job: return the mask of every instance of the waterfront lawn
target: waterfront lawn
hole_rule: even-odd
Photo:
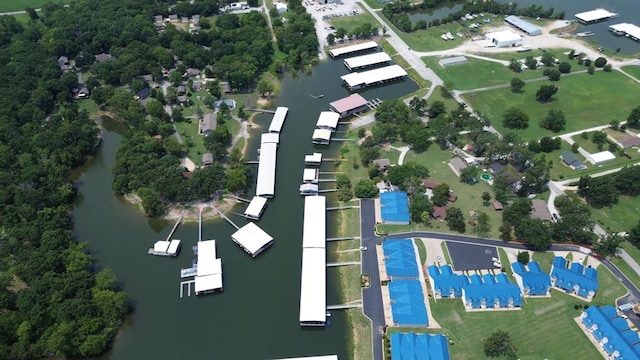
[[[599,209],[591,208],[591,213],[594,220],[603,227],[606,232],[627,232],[634,226],[638,224],[638,209],[640,209],[640,197],[620,196],[618,199],[618,203],[612,206]],[[639,251],[637,261],[640,261],[640,253]]]
[[[637,79],[640,80],[640,66],[636,65],[628,65],[630,66],[626,66],[622,67],[622,70],[631,75]]]
[[[346,32],[348,34],[355,30],[357,28],[364,24],[371,24],[375,28],[381,28],[381,26],[377,20],[373,16],[367,12],[363,12],[356,15],[350,16],[346,16],[329,18],[328,20],[336,29],[343,28]]]
[[[466,221],[470,220],[470,211],[484,212],[488,214],[490,219],[489,223],[491,228],[487,237],[497,239],[499,235],[498,228],[502,221],[501,213],[493,210],[491,206],[485,207],[481,198],[481,194],[485,191],[492,193],[491,187],[485,181],[480,181],[474,185],[470,185],[459,181],[448,165],[448,163],[452,156],[451,152],[441,150],[437,145],[432,144],[427,151],[420,153],[409,151],[405,158],[405,162],[415,162],[426,166],[429,171],[429,178],[439,182],[448,184],[458,197],[458,201],[454,203],[449,203],[449,207],[457,207],[461,209]],[[430,231],[453,233],[457,233],[449,230],[446,223],[438,220],[431,220],[429,224]],[[473,227],[467,223],[465,235],[474,235]]]
[[[185,146],[187,152],[187,156],[197,165],[201,165],[202,161],[202,154],[207,153],[203,143],[204,136],[198,133],[199,119],[185,119],[184,121],[175,123],[176,126]]]
[[[512,93],[509,88],[474,93],[464,95],[465,99],[477,111],[485,115],[494,127],[502,133],[509,131],[502,124],[502,116],[505,110],[511,107],[518,107],[530,115],[529,128],[516,131],[526,140],[532,140],[554,135],[551,131],[540,128],[538,122],[547,115],[548,111],[552,109],[562,110],[567,120],[565,132],[577,131],[599,125],[607,124],[613,120],[624,120],[628,115],[629,109],[635,106],[640,95],[640,88],[637,83],[620,73],[615,71],[610,73],[599,71],[592,75],[581,74],[564,77],[558,82],[551,82],[547,80],[527,84],[522,93]],[[553,84],[560,88],[555,96],[555,100],[546,104],[541,104],[535,100],[535,94],[540,85]]]
[[[0,12],[4,12],[23,11],[28,7],[35,8],[33,9],[40,8],[45,4],[51,2],[50,0],[5,0],[0,2]],[[61,0],[54,3],[69,3],[69,0]]]
[[[504,84],[509,85],[512,78],[518,77],[524,80],[543,77],[542,70],[527,70],[520,73],[515,73],[506,66],[496,62],[467,57],[468,63],[446,67],[441,66],[439,63],[441,57],[435,56],[423,57],[422,60],[445,82],[451,82],[454,89],[461,90],[468,90]],[[473,73],[473,77],[468,75]]]
[[[536,359],[564,359],[569,358],[594,359],[600,357],[599,353],[573,319],[581,314],[581,310],[575,310],[573,305],[587,303],[558,291],[553,290],[551,298],[527,299],[520,311],[478,312],[465,312],[461,300],[440,300],[436,302],[431,300],[431,312],[443,329],[423,330],[427,332],[444,333],[455,343],[450,348],[452,360],[485,359],[483,348],[484,339],[493,331],[502,330],[510,334],[517,349],[518,358],[523,360]],[[616,278],[604,267],[599,267],[600,290],[591,305],[611,305],[616,297],[623,295],[625,290]],[[550,331],[563,336],[549,336]]]
[[[95,103],[93,99],[86,99],[78,101],[78,104],[79,110],[83,110],[87,111],[90,115],[96,113],[100,110],[99,109],[98,105]]]

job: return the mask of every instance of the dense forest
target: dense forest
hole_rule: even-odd
[[[154,27],[153,16],[175,14],[182,16],[198,15],[205,17],[215,15],[224,4],[214,0],[199,0],[195,2],[102,0],[73,2],[67,7],[49,2],[39,13],[27,8],[31,20],[23,25],[11,16],[0,16],[0,116],[0,359],[29,359],[49,357],[86,358],[97,356],[107,350],[129,308],[128,295],[118,290],[116,278],[110,268],[101,269],[90,256],[87,243],[75,241],[72,236],[73,222],[69,214],[76,192],[69,172],[93,154],[99,141],[97,126],[73,99],[79,85],[76,71],[63,72],[59,62],[60,57],[69,57],[77,68],[91,73],[84,84],[101,108],[114,114],[124,126],[123,147],[119,150],[114,188],[121,192],[136,191],[144,195],[153,211],[161,212],[164,200],[187,201],[208,196],[225,186],[237,192],[245,186],[247,174],[238,151],[227,154],[230,136],[223,123],[231,118],[223,112],[218,133],[205,143],[218,157],[214,165],[185,178],[177,163],[182,149],[169,139],[173,131],[166,115],[153,116],[134,99],[131,92],[139,76],[149,74],[160,78],[163,69],[174,68],[177,61],[186,66],[208,71],[231,85],[232,90],[248,90],[255,86],[260,74],[273,65],[274,48],[263,14],[223,15],[203,20],[201,31],[194,33],[179,30],[170,24],[161,33]],[[289,67],[300,67],[315,56],[317,41],[309,17],[296,10],[295,20],[280,25],[285,55],[280,57]],[[114,61],[96,62],[96,54],[110,54]],[[155,91],[156,102],[164,105],[165,99]]]

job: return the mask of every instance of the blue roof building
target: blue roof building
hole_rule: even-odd
[[[413,241],[409,239],[389,239],[382,242],[382,248],[385,259],[385,266],[387,274],[392,277],[411,278],[419,278],[419,270],[414,249]]]
[[[447,342],[447,338],[442,334],[402,333],[393,333],[391,336],[391,360],[449,360],[450,358]]]
[[[584,268],[583,264],[577,263],[572,263],[567,269],[567,261],[561,257],[555,257],[551,271],[551,281],[552,285],[567,292],[584,298],[590,302],[598,289],[597,270],[591,267]]]
[[[522,294],[520,288],[515,284],[510,282],[505,274],[501,273],[495,276],[490,274],[479,275],[475,274],[468,276],[454,274],[449,264],[439,267],[435,265],[428,266],[429,279],[433,289],[435,298],[453,298],[458,297],[462,298],[464,304],[467,309],[502,308],[522,307]]]
[[[384,192],[380,194],[381,217],[383,222],[389,224],[406,225],[410,224],[409,204],[407,194],[404,192],[399,192],[394,191],[390,192]]]
[[[584,310],[581,316],[587,335],[595,339],[599,346],[613,359],[625,360],[634,359],[640,359],[640,348],[637,344],[640,342],[640,338],[637,331],[631,330],[626,320],[618,316],[616,309],[612,306],[606,306],[602,307],[596,306],[592,306]]]
[[[424,296],[420,280],[395,280],[388,283],[388,287],[390,296],[392,317],[395,324],[403,326],[428,326],[428,319]]]
[[[532,261],[528,263],[526,268],[521,262],[515,262],[511,264],[514,274],[519,281],[525,296],[544,296],[548,295],[551,288],[551,279],[549,275],[543,272],[537,262]]]

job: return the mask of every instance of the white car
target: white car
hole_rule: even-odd
[[[497,268],[501,268],[502,267],[500,262],[493,262],[493,266]]]
[[[439,254],[437,257],[437,261],[440,262],[442,261],[442,258]]]
[[[495,257],[492,257],[491,260],[493,262],[499,262],[499,259]]]

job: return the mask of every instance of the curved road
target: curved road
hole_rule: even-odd
[[[371,287],[363,290],[363,312],[372,322],[373,360],[383,360],[383,353],[382,336],[384,332],[384,317],[377,257],[375,247],[382,239],[374,233],[375,221],[375,209],[374,201],[369,199],[363,199],[360,204],[361,218],[361,245],[372,250],[362,252],[362,273],[369,275]],[[520,243],[502,242],[495,240],[451,234],[424,232],[408,232],[389,235],[388,238],[411,238],[416,237],[438,239],[448,241],[478,245],[493,246],[523,250],[530,250],[526,245]],[[606,259],[601,259],[602,264],[610,270],[621,282],[629,293],[625,296],[617,300],[617,304],[640,301],[640,290],[612,263]],[[578,251],[579,245],[559,244],[551,246],[550,251]],[[625,313],[636,326],[640,328],[640,318],[633,316],[633,311],[629,310]]]

